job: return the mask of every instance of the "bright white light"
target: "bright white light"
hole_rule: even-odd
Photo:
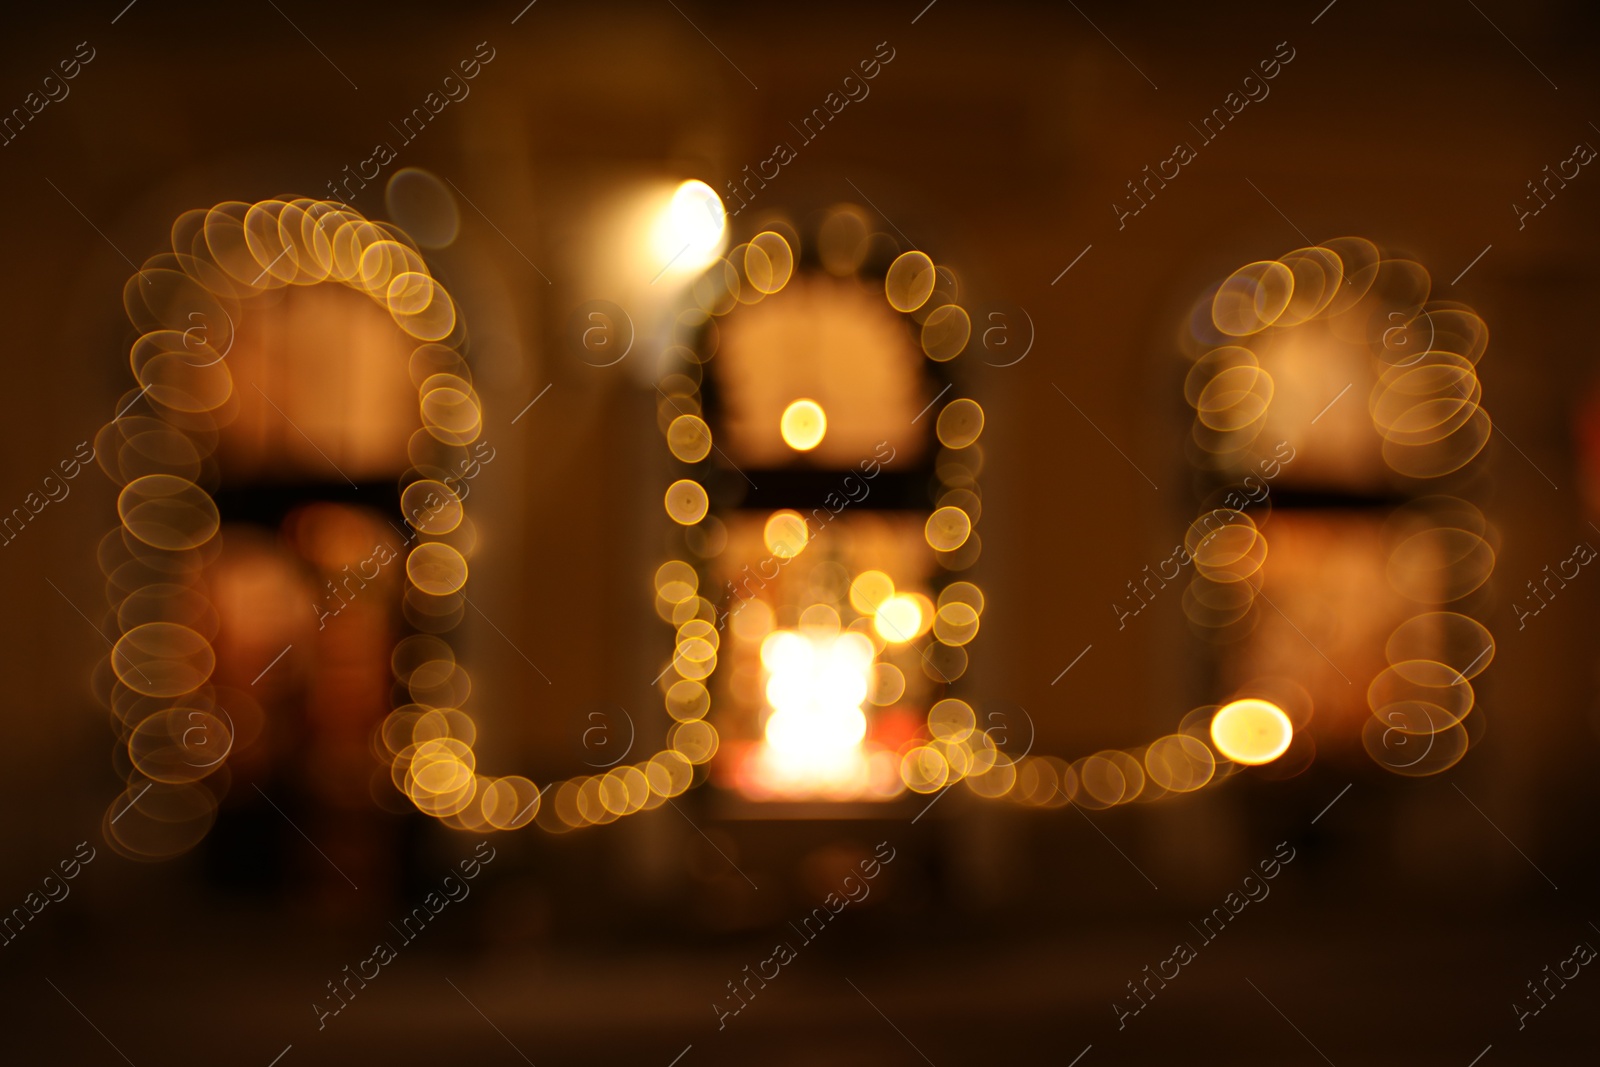
[[[776,630],[766,636],[761,645],[761,657],[763,665],[774,677],[803,674],[809,671],[814,654],[812,644],[794,630]]]
[[[873,653],[871,642],[858,633],[803,635],[794,631],[776,631],[763,641],[762,660],[769,674],[765,695],[772,710],[765,727],[765,746],[759,758],[765,773],[790,792],[808,785],[821,793],[859,784],[867,765],[861,745],[866,733],[866,719],[861,707],[869,690]]]
[[[896,644],[905,643],[915,639],[922,630],[923,614],[920,606],[914,598],[905,594],[895,594],[878,606],[874,621],[875,630],[887,641]]]
[[[698,273],[715,261],[725,247],[727,224],[725,210],[717,193],[703,181],[692,180],[681,183],[657,217],[650,243],[660,273],[681,275]]]
[[[1258,765],[1271,762],[1284,754],[1290,746],[1293,736],[1292,722],[1281,708],[1267,700],[1247,698],[1230,702],[1217,711],[1212,720],[1210,730],[1213,745],[1226,758],[1245,765]]]
[[[862,633],[850,631],[840,635],[834,644],[835,654],[852,665],[864,678],[870,674],[875,652],[871,641]]]

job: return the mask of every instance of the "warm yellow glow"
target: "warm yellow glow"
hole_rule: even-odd
[[[436,536],[451,532],[461,525],[465,513],[459,496],[447,484],[434,479],[423,479],[412,483],[403,490],[401,498],[401,509],[406,521],[416,530],[422,533]]]
[[[809,539],[809,530],[805,521],[796,511],[783,510],[774,513],[765,523],[763,537],[766,548],[776,558],[784,559],[796,557],[805,547]]]
[[[895,704],[904,694],[906,687],[906,680],[902,671],[891,663],[879,663],[874,666],[872,687],[869,698],[873,704],[880,706],[889,706]]]
[[[215,666],[216,658],[212,647],[202,635],[187,627],[172,623],[157,621],[134,626],[114,646],[110,663],[120,680],[131,689],[147,696],[176,697],[196,689],[209,678]]]
[[[741,640],[760,641],[775,627],[775,619],[773,610],[766,602],[758,598],[742,600],[732,614],[732,629]]]
[[[725,209],[716,192],[704,182],[691,180],[681,183],[657,218],[651,238],[651,248],[662,272],[682,275],[700,272],[716,260],[723,250],[727,230]]]
[[[1210,750],[1200,740],[1185,734],[1175,734],[1160,738],[1149,746],[1144,755],[1145,771],[1150,780],[1163,789],[1176,793],[1190,792],[1199,789],[1212,780],[1215,772],[1215,762]]]
[[[720,742],[718,734],[714,727],[703,718],[679,723],[669,731],[669,743],[672,749],[692,764],[703,764],[714,756]]]
[[[1222,333],[1237,337],[1255,334],[1276,322],[1289,306],[1295,286],[1295,275],[1290,267],[1279,261],[1259,261],[1245,265],[1224,281],[1213,298],[1213,322]]]
[[[669,560],[658,568],[655,577],[655,584],[658,595],[669,603],[675,605],[695,595],[698,589],[698,573],[687,563],[681,560]]]
[[[874,614],[884,602],[895,594],[894,581],[882,571],[870,570],[860,574],[852,581],[849,595],[852,606],[861,614],[868,615]]]
[[[792,402],[784,411],[780,420],[780,429],[783,439],[788,446],[798,451],[808,451],[820,444],[827,431],[826,413],[818,403],[808,398]]]
[[[432,542],[419,545],[407,556],[406,571],[413,585],[424,593],[434,596],[444,596],[458,591],[465,585],[468,575],[468,565],[460,552],[446,544]]]
[[[1213,744],[1221,754],[1238,764],[1255,765],[1269,763],[1283,754],[1289,748],[1293,732],[1291,721],[1282,709],[1268,701],[1252,697],[1231,702],[1218,710],[1212,720],[1210,730]]]
[[[888,303],[897,311],[908,313],[916,310],[926,303],[933,292],[936,284],[935,265],[929,256],[920,251],[913,250],[902,254],[893,261],[886,274],[885,287]]]
[[[938,702],[929,710],[927,721],[930,734],[937,740],[954,743],[967,740],[975,732],[977,724],[976,714],[968,703],[958,699],[948,698]]]
[[[954,358],[962,352],[971,336],[972,328],[970,316],[963,308],[954,304],[946,304],[935,309],[923,323],[920,340],[925,356],[937,362],[945,362]]]
[[[935,746],[918,746],[905,753],[901,761],[900,774],[907,787],[918,793],[933,793],[945,785],[951,779],[951,768],[943,753]]]
[[[752,286],[761,294],[770,295],[779,291],[786,285],[793,273],[794,263],[794,254],[786,239],[774,231],[766,231],[757,235],[746,248],[744,260],[745,272]]]
[[[894,644],[905,643],[914,639],[922,631],[924,618],[921,606],[912,595],[897,594],[888,598],[878,607],[874,621],[875,629],[887,641]]]
[[[492,780],[480,793],[479,802],[486,824],[498,830],[510,830],[517,829],[530,823],[538,813],[541,798],[539,788],[524,776],[509,776]]]
[[[960,398],[951,402],[940,412],[936,424],[936,432],[940,441],[945,447],[958,450],[968,447],[977,441],[983,429],[985,418],[982,407],[975,400]]]
[[[800,270],[775,300],[765,299],[717,319],[714,359],[708,349],[703,374],[718,383],[717,444],[742,466],[775,467],[793,461],[796,455],[779,430],[785,406],[804,397],[819,403],[827,415],[827,434],[811,456],[832,469],[858,468],[864,458],[881,463],[892,454],[891,470],[922,459],[930,445],[925,431],[939,404],[918,418],[944,383],[927,388],[923,360],[907,320],[893,312],[879,295],[857,282],[824,277],[817,271]],[[761,295],[748,284],[741,292],[741,299]]]
[[[771,674],[802,670],[809,661],[809,651],[804,638],[793,630],[778,630],[769,634],[761,643],[760,656],[763,667]]]
[[[801,612],[798,621],[798,629],[808,637],[831,637],[836,635],[842,630],[842,620],[837,610],[827,603],[817,603],[809,606]]]
[[[184,550],[194,548],[209,541],[220,527],[219,513],[210,496],[196,484],[186,479],[164,474],[151,474],[133,480],[119,494],[117,506],[125,528],[134,537],[154,548],[169,550]]]
[[[937,551],[954,551],[966,542],[972,531],[971,519],[963,510],[953,506],[946,506],[936,509],[925,523],[925,538],[928,544]]]
[[[681,479],[672,484],[666,492],[664,501],[667,512],[674,521],[682,525],[691,525],[700,521],[706,515],[709,505],[708,497],[703,487],[693,480]]]
[[[959,646],[967,644],[977,635],[980,617],[975,609],[965,603],[951,603],[937,610],[933,623],[933,629],[940,642],[952,646]]]
[[[667,444],[675,457],[686,464],[702,461],[709,453],[713,444],[709,426],[696,414],[682,414],[673,419],[666,432]]]
[[[225,424],[246,467],[260,471],[305,465],[390,479],[398,456],[416,465],[401,477],[403,519],[410,531],[451,540],[422,542],[404,554],[403,616],[419,632],[395,643],[390,664],[399,687],[415,702],[390,713],[380,731],[394,786],[420,810],[459,830],[515,829],[540,814],[539,791],[528,779],[477,774],[472,717],[460,710],[472,682],[439,634],[460,621],[475,529],[461,507],[469,474],[444,477],[482,432],[482,403],[461,355],[458,309],[416,248],[450,244],[460,219],[439,182],[409,170],[390,184],[390,209],[420,230],[407,236],[334,202],[278,199],[186,212],[173,227],[173,252],[150,259],[129,284],[124,305],[140,335],[128,357],[140,391],[118,402],[119,415],[97,438],[119,484],[120,551],[138,564],[135,587],[117,610],[121,634],[109,662],[127,699],[111,710],[128,726],[127,759],[146,781],[111,801],[106,842],[123,856],[153,859],[175,855],[197,844],[216,816],[215,796],[195,782],[215,769],[233,746],[236,725],[245,744],[260,730],[263,709],[241,693],[230,695],[226,712],[212,688],[218,618],[201,589],[209,585],[224,614],[287,593],[286,574],[256,548],[226,559],[209,579],[201,579],[199,548],[216,543],[219,511],[197,479]],[[362,568],[389,563],[402,554],[329,517],[349,510],[321,504],[296,510],[282,526],[292,550],[327,573],[361,553],[361,587],[374,578]],[[273,301],[273,328],[235,348],[244,301],[292,285],[304,295]],[[378,364],[401,370],[378,384],[415,385],[420,424],[408,441],[401,394],[369,389]],[[193,555],[193,570],[149,569],[144,550]],[[333,285],[363,293],[387,314],[369,313],[354,335],[346,318],[371,310],[349,304]],[[234,378],[278,382],[283,391],[252,390],[259,403],[236,390]],[[273,427],[289,426],[315,458],[300,456]],[[690,633],[691,652],[715,651],[714,634]],[[343,339],[336,353],[318,346],[325,335]],[[691,597],[696,584],[679,581],[672,593]],[[473,467],[493,458],[475,447]]]

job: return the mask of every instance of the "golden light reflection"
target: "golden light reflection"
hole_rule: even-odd
[[[1374,678],[1368,689],[1368,702],[1374,716],[1388,727],[1409,734],[1432,734],[1446,730],[1463,720],[1474,706],[1475,696],[1472,686],[1461,673],[1446,665],[1429,660],[1404,660],[1385,669]]]
[[[846,534],[829,534],[827,555],[784,566],[818,538],[828,519],[785,509],[758,519],[754,544],[744,516],[711,555],[736,557],[717,580],[698,580],[707,597],[732,599],[732,645],[724,649],[731,722],[761,707],[776,708],[759,742],[737,741],[730,757],[733,781],[748,797],[803,796],[802,774],[779,771],[771,748],[779,737],[800,752],[773,678],[810,677],[785,658],[798,656],[790,637],[831,648],[834,641],[860,645],[867,658],[850,694],[852,729],[839,737],[857,737],[846,791],[839,771],[815,770],[812,795],[888,797],[918,785],[906,777],[917,766],[929,771],[918,782],[963,780],[1004,762],[989,744],[932,740],[921,759],[907,762],[906,702],[915,708],[964,675],[983,608],[983,595],[973,584],[928,581],[929,563],[957,572],[976,561],[983,410],[974,399],[957,399],[942,409],[933,430],[940,443],[932,508],[880,543],[874,534],[876,503],[852,513]],[[917,415],[939,392],[921,361],[883,358],[886,352],[914,354],[903,342],[908,333],[936,363],[960,356],[972,336],[971,316],[961,305],[957,275],[919,251],[901,253],[895,236],[873,230],[865,211],[840,207],[824,216],[816,251],[826,271],[843,279],[790,279],[799,235],[781,221],[713,266],[694,295],[702,315],[731,317],[708,342],[696,336],[683,360],[695,373],[667,368],[681,411],[700,414],[699,369],[715,354],[726,446],[736,459],[785,464],[798,452],[812,452],[809,463],[850,473],[841,486],[853,502],[889,462],[926,462],[927,430],[914,427]],[[898,320],[862,303],[868,292],[852,275],[890,259],[881,290]],[[708,685],[688,656],[680,655],[671,669]],[[899,412],[914,430],[881,428]],[[750,551],[766,553],[767,561],[737,569]],[[827,679],[826,658],[811,657],[810,671]],[[781,302],[765,301],[787,279],[790,292]],[[759,665],[747,661],[759,643]],[[736,316],[742,305],[765,306]],[[665,599],[658,579],[658,614]]]

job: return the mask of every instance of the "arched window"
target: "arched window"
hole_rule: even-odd
[[[310,867],[331,882],[382,874],[389,857],[373,833],[390,778],[421,810],[448,819],[481,797],[471,765],[471,722],[460,709],[471,685],[442,636],[460,619],[473,531],[462,506],[481,455],[481,409],[459,349],[465,338],[452,301],[404,233],[336,203],[280,199],[187,212],[174,223],[172,250],[149,259],[125,287],[124,304],[139,334],[129,359],[137,384],[96,439],[101,464],[120,485],[119,526],[102,541],[101,560],[121,634],[108,661],[105,690],[125,746],[127,787],[106,811],[106,839],[125,854],[148,859],[178,854],[204,837],[235,774],[251,781],[238,804],[241,823],[256,817],[273,832],[230,835],[230,848],[247,857],[275,836],[312,829],[328,868]],[[426,747],[423,774],[412,758]]]
[[[677,650],[662,679],[668,711],[678,720],[673,742],[718,744],[712,779],[752,800],[882,800],[911,789],[929,793],[967,772],[973,750],[946,753],[941,730],[963,743],[974,734],[971,707],[955,697],[984,604],[978,587],[958,576],[979,557],[982,410],[946,372],[971,337],[955,274],[918,251],[905,252],[860,209],[846,206],[829,212],[804,236],[782,222],[735,249],[694,287],[698,306],[680,319],[681,338],[658,385],[658,419],[683,474],[666,495],[666,508],[681,531],[681,551],[658,572],[658,610],[677,630]]]
[[[1437,773],[1456,763],[1482,729],[1470,680],[1492,660],[1493,638],[1477,619],[1495,560],[1496,531],[1472,502],[1475,465],[1492,431],[1475,368],[1488,346],[1488,327],[1469,307],[1432,297],[1430,275],[1419,262],[1383,254],[1370,240],[1343,238],[1242,267],[1199,300],[1189,322],[1185,397],[1194,412],[1189,455],[1199,475],[1199,510],[1182,547],[1182,604],[1195,632],[1210,644],[1214,692],[1272,700],[1287,712],[1295,727],[1293,743],[1267,773],[1295,775],[1319,756],[1345,762],[1361,748],[1380,765],[1406,776]],[[1141,610],[1146,591],[1134,590],[1129,610]]]

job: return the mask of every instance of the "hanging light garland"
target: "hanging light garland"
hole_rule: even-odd
[[[235,739],[228,695],[212,684],[218,619],[198,577],[218,553],[221,514],[203,482],[236,387],[225,356],[251,299],[288,287],[336,283],[368,295],[418,346],[410,360],[422,425],[399,491],[406,534],[404,612],[418,632],[396,645],[394,676],[412,698],[390,713],[376,734],[395,786],[417,809],[461,830],[511,830],[535,821],[557,833],[653,809],[691,788],[719,749],[709,686],[722,640],[718,607],[706,595],[704,565],[670,558],[655,571],[656,610],[674,631],[673,653],[658,682],[671,724],[664,747],[645,760],[536,787],[527,777],[478,774],[475,725],[450,682],[456,660],[445,636],[462,617],[469,563],[450,537],[467,518],[456,471],[483,428],[482,406],[461,351],[466,337],[454,303],[404,232],[334,202],[280,198],[188,212],[174,224],[172,250],[149,259],[127,284],[124,304],[140,334],[129,357],[138,388],[95,439],[102,463],[120,485],[118,527],[101,543],[100,560],[120,628],[103,676],[127,788],[107,807],[103,831],[127,854],[156,859],[193,847],[215,820],[216,797],[204,781],[222,768]],[[921,734],[897,750],[891,789],[931,794],[963,781],[976,796],[1039,806],[1103,807],[1195,791],[1243,766],[1277,758],[1293,731],[1281,708],[1260,698],[1192,711],[1176,732],[1135,750],[1109,750],[1076,760],[1004,752],[967,701],[949,696],[929,701]],[[1196,359],[1187,394],[1196,411],[1196,440],[1215,457],[1235,454],[1258,436],[1272,398],[1272,380],[1248,346],[1279,330],[1348,313],[1372,286],[1409,278],[1406,267],[1388,267],[1370,243],[1348,239],[1244,268],[1225,281],[1213,302],[1214,323],[1232,337]],[[1429,304],[1424,291],[1398,326],[1430,333],[1427,350],[1379,366],[1369,406],[1390,467],[1413,478],[1437,478],[1473,461],[1489,432],[1474,368],[1488,341],[1481,319],[1459,305]],[[1482,624],[1459,612],[1426,611],[1399,626],[1388,644],[1390,667],[1372,682],[1368,751],[1398,773],[1435,773],[1460,759],[1473,678],[1492,659],[1493,641]],[[873,657],[908,630],[931,679],[946,685],[962,675],[986,605],[982,589],[966,579],[947,580],[935,601],[901,595],[870,571],[853,577],[849,599],[859,618],[847,630]],[[686,343],[660,382],[661,427],[672,455],[689,469],[665,488],[663,503],[691,558],[708,561],[722,550],[707,491],[694,472],[714,447],[698,394],[704,355]],[[923,537],[953,578],[977,560],[983,408],[971,398],[944,402],[933,424],[942,449]],[[971,336],[971,317],[954,299],[954,276],[918,250],[896,256],[883,277],[887,304],[912,322],[926,359],[940,365],[960,355]],[[720,316],[781,291],[794,273],[795,252],[784,235],[767,230],[716,262],[693,286],[697,306],[678,320],[685,341]],[[1189,539],[1199,602],[1216,586],[1258,592],[1266,539],[1241,511]],[[785,414],[785,438],[801,444],[825,432],[824,413],[791,407]],[[1406,543],[1421,551],[1462,547],[1415,541],[1472,534],[1456,525],[1418,528]],[[1385,760],[1396,735],[1426,739],[1427,752]],[[1354,296],[1340,287],[1340,278],[1367,280]],[[1454,582],[1456,600],[1482,583]]]

